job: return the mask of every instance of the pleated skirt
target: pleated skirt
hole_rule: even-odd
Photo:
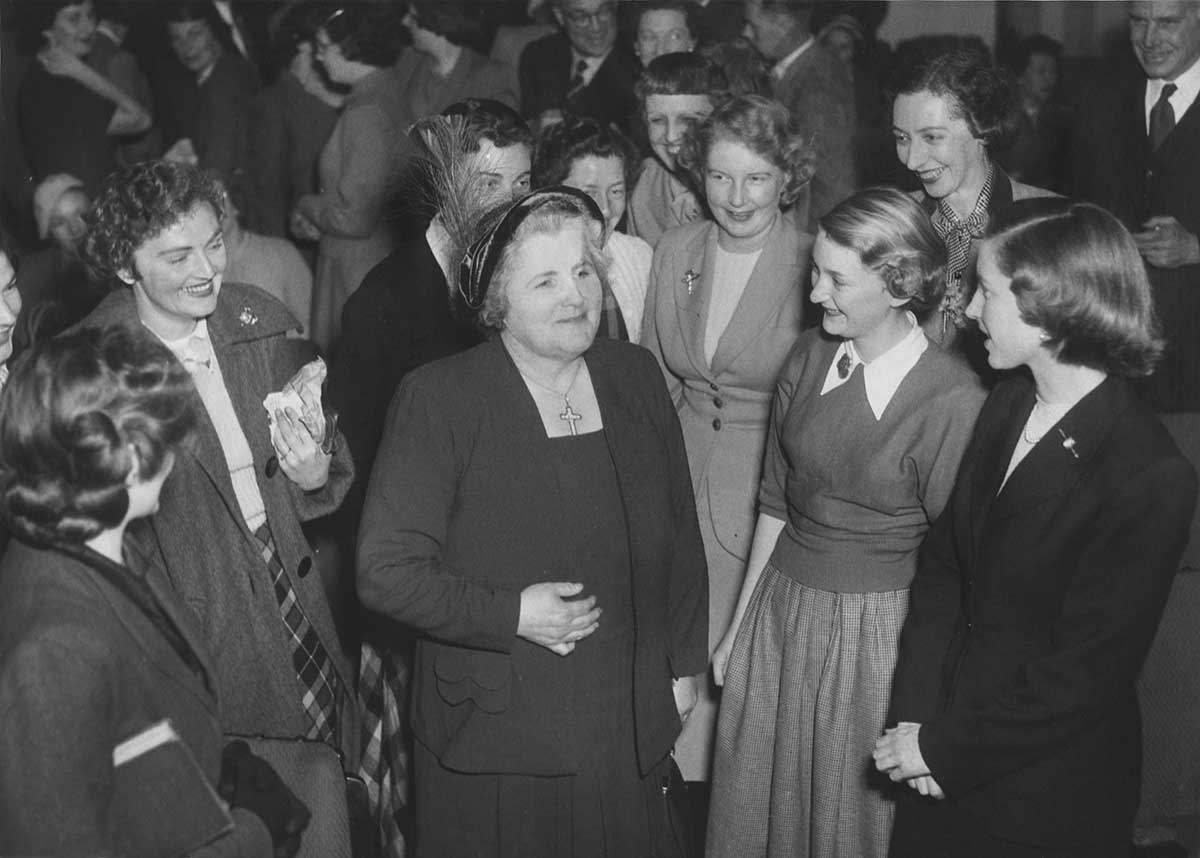
[[[732,650],[719,714],[706,854],[711,858],[849,858],[885,858],[894,816],[894,785],[874,769],[871,753],[885,723],[900,633],[907,610],[908,590],[873,593],[837,593],[807,587],[768,564],[759,580]]]

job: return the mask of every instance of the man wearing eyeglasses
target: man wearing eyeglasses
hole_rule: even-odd
[[[519,68],[522,114],[538,128],[561,120],[564,113],[587,116],[627,128],[637,105],[632,89],[639,72],[638,62],[623,45],[618,45],[617,0],[552,0],[552,11],[561,31],[533,42],[522,52]]]

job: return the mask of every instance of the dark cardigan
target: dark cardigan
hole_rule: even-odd
[[[570,560],[549,549],[543,535],[562,527],[546,438],[537,408],[500,340],[495,340],[410,373],[395,398],[368,491],[358,547],[358,591],[365,605],[424,631],[415,658],[413,716],[415,735],[448,767],[459,771],[556,775],[573,772],[574,713],[561,689],[570,687],[572,661],[516,636],[521,589],[538,581],[569,580]],[[634,689],[637,750],[643,773],[666,756],[681,729],[671,689],[671,678],[707,670],[707,574],[682,435],[659,369],[648,352],[629,344],[598,340],[586,354],[624,504],[631,553],[636,634]]]

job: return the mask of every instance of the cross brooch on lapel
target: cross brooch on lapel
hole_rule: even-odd
[[[695,283],[699,280],[700,276],[697,272],[689,268],[681,278],[686,287],[688,294],[691,295],[695,287]]]

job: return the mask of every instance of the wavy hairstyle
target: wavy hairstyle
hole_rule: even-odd
[[[139,327],[115,327],[104,330],[88,329],[39,343],[18,361],[0,396],[0,510],[13,533],[36,544],[81,543],[121,523],[129,509],[127,478],[134,469],[143,481],[159,474],[167,458],[191,438],[196,422],[198,401],[190,374],[153,335]]]
[[[720,101],[728,86],[725,74],[717,64],[697,53],[672,53],[659,56],[652,60],[642,73],[635,85],[635,92],[644,110],[646,97],[650,95],[702,95],[710,97],[715,105]]]
[[[160,160],[142,162],[110,175],[104,180],[99,194],[85,218],[88,228],[83,245],[84,260],[95,279],[105,282],[118,281],[123,270],[138,278],[134,255],[138,248],[174,225],[200,205],[209,205],[219,221],[224,215],[224,192],[217,182],[197,167]]]
[[[1113,215],[1096,205],[1055,198],[1018,201],[1005,215],[990,223],[981,252],[993,252],[1000,272],[1009,279],[1023,320],[1048,334],[1047,346],[1062,363],[1086,366],[1129,378],[1150,375],[1164,348],[1145,267],[1131,234]]]
[[[317,29],[324,31],[332,43],[336,44],[345,59],[378,68],[388,68],[395,64],[409,39],[407,30],[403,27],[401,9],[387,3],[367,2],[363,3],[346,3],[335,8],[318,23]]]
[[[855,252],[865,267],[878,274],[893,297],[907,299],[909,308],[919,315],[939,304],[943,295],[947,252],[927,213],[913,198],[898,189],[880,186],[865,189],[850,196],[818,221],[819,226],[832,241]]]
[[[562,184],[568,176],[575,162],[589,156],[603,159],[614,157],[621,159],[627,189],[632,189],[637,163],[637,153],[632,143],[617,129],[592,118],[567,116],[563,121],[544,128],[536,140],[531,179],[534,188]]]
[[[684,137],[678,160],[701,190],[705,187],[704,177],[709,151],[717,140],[726,140],[742,144],[783,171],[785,180],[781,196],[781,206],[786,207],[793,203],[814,174],[815,152],[811,141],[799,131],[789,110],[777,100],[757,95],[742,95],[734,98],[722,105]]]
[[[948,99],[951,115],[964,120],[974,137],[982,140],[989,147],[1011,134],[1016,110],[1016,93],[1011,78],[995,67],[985,53],[967,48],[960,48],[931,55],[921,54],[902,64],[888,84],[889,99],[925,91]]]

